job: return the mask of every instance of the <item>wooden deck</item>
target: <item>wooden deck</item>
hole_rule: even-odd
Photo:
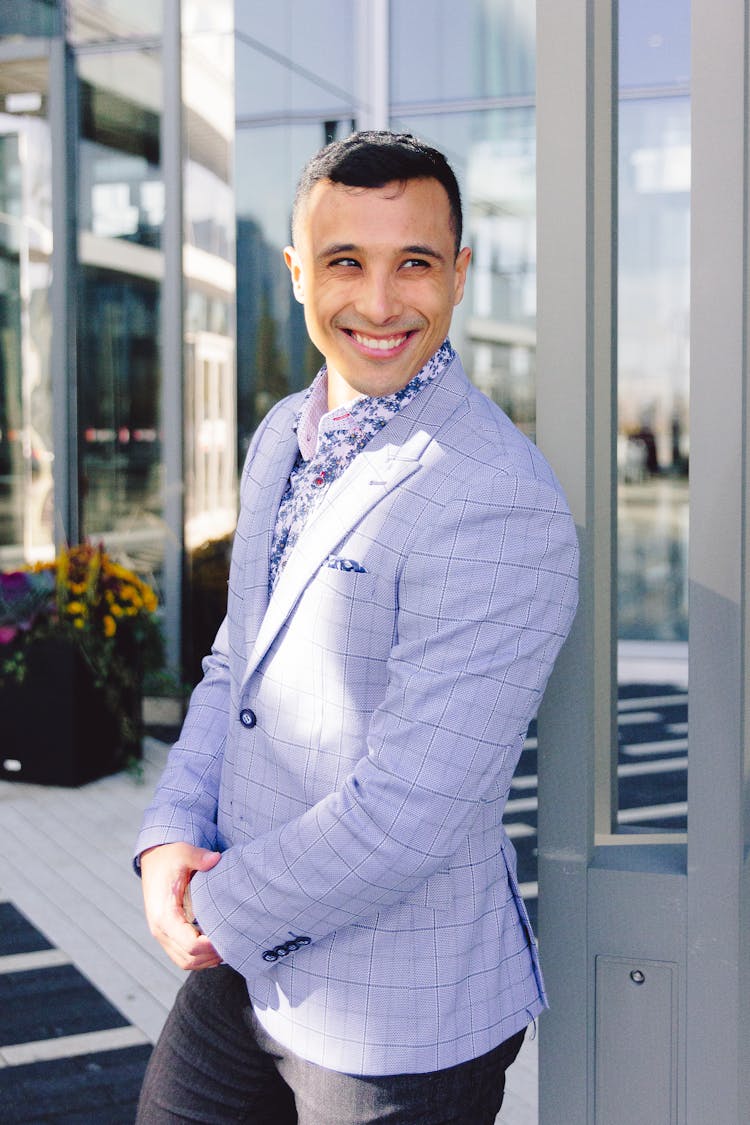
[[[12,902],[56,947],[50,957],[69,959],[125,1017],[132,1028],[120,1033],[124,1043],[155,1042],[183,976],[152,939],[144,921],[139,880],[133,874],[130,857],[140,821],[166,757],[168,747],[152,738],[145,738],[143,781],[122,773],[74,790],[0,781],[0,829],[4,859],[0,871],[0,899]],[[521,1055],[509,1073],[505,1105],[496,1125],[537,1125],[537,1043],[528,1036]],[[13,1066],[45,1055],[45,1043],[36,1043],[19,1050],[9,1046],[0,1053],[0,1066]],[[85,1040],[67,1045],[71,1054],[98,1049]],[[59,1058],[66,1044],[58,1043],[55,1049]],[[19,961],[5,969],[22,967]]]

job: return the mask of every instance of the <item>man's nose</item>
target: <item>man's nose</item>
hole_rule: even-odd
[[[399,295],[397,285],[390,274],[372,271],[362,278],[355,301],[357,311],[373,325],[384,324],[400,315],[403,310],[403,303]]]

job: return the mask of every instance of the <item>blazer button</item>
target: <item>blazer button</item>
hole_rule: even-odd
[[[240,711],[240,720],[244,727],[250,729],[256,725],[256,715],[252,709],[247,708]]]

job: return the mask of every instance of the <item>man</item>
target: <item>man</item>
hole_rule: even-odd
[[[572,522],[554,475],[536,448],[468,381],[447,337],[453,308],[462,298],[471,251],[461,247],[461,206],[456,180],[442,155],[404,134],[362,133],[324,148],[305,168],[295,201],[292,245],[284,253],[311,338],[327,361],[309,390],[277,404],[257,430],[246,460],[229,586],[228,610],[137,843],[150,929],[178,965],[192,971],[176,1002],[144,1081],[139,1122],[203,1121],[314,1125],[491,1123],[502,1103],[505,1071],[545,1001],[535,944],[516,881],[514,852],[500,821],[523,740],[575,611],[577,550]]]

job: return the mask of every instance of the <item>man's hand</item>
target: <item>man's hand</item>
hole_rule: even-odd
[[[192,910],[187,917],[186,908],[190,909],[189,884],[194,872],[210,870],[222,858],[219,852],[213,852],[184,843],[163,844],[146,850],[140,856],[145,911],[150,930],[172,960],[182,969],[195,970],[213,967],[221,963],[221,959],[207,937],[201,934],[193,922]]]

